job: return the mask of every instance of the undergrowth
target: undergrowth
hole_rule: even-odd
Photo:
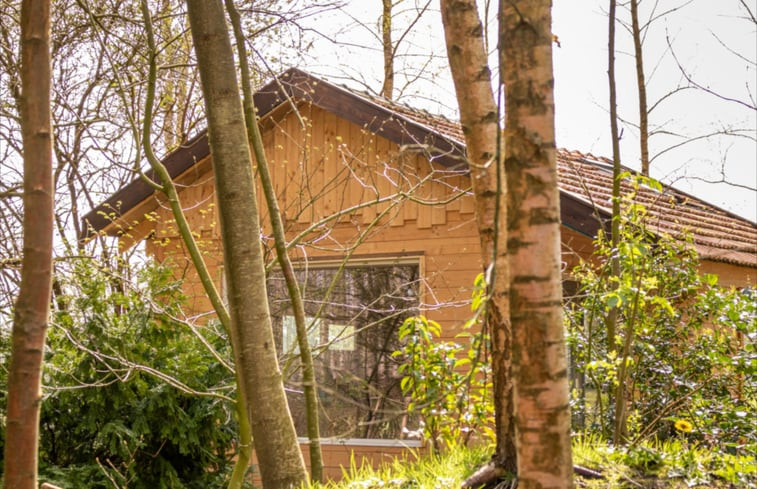
[[[573,458],[574,464],[593,469],[601,473],[605,479],[595,480],[581,480],[577,487],[598,488],[616,487],[683,488],[705,487],[710,488],[737,488],[752,489],[757,488],[757,462],[754,457],[743,455],[732,455],[677,439],[668,440],[661,442],[646,442],[627,447],[614,447],[601,441],[596,437],[586,437],[573,441]]]
[[[702,488],[729,489],[734,488],[757,489],[757,462],[753,457],[730,455],[676,440],[655,443],[647,442],[628,448],[614,447],[592,436],[574,439],[573,450],[573,464],[597,471],[603,478],[597,479],[575,476],[575,488],[644,488],[667,489]],[[410,459],[396,460],[390,464],[376,469],[353,462],[349,470],[345,469],[342,481],[319,485],[322,489],[458,489],[467,476],[489,460],[490,451],[482,447],[469,447],[455,446],[441,454],[413,454]]]

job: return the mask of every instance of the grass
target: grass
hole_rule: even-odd
[[[491,452],[484,447],[464,448],[455,447],[440,455],[431,454],[421,457],[416,461],[396,460],[391,464],[375,469],[367,465],[358,466],[353,462],[349,470],[345,470],[343,480],[339,482],[331,482],[320,486],[330,489],[432,489],[460,488],[464,479],[490,458]]]
[[[600,472],[604,479],[592,479],[575,476],[575,487],[591,489],[598,488],[630,488],[679,489],[702,488],[727,489],[735,488],[757,489],[757,462],[754,457],[730,455],[695,446],[690,446],[682,440],[643,444],[630,449],[615,448],[596,438],[578,438],[573,443],[573,463]],[[390,465],[375,469],[353,463],[351,468],[345,471],[343,480],[322,485],[326,489],[459,489],[464,479],[489,459],[490,451],[481,447],[468,448],[454,447],[443,454],[425,456],[414,462],[399,460]]]

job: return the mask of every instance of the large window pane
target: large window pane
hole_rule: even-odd
[[[398,372],[398,359],[390,357],[398,347],[397,331],[405,318],[418,313],[419,272],[417,263],[409,264],[362,264],[343,268],[318,266],[297,270],[297,276],[303,291],[309,328],[309,340],[313,350],[319,390],[321,436],[347,438],[402,438],[403,429],[409,422],[406,417]],[[286,384],[290,406],[298,433],[302,436],[306,433],[304,400],[294,321],[283,277],[279,272],[272,272],[268,284],[272,313],[282,365],[287,376]]]

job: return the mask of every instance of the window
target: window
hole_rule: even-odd
[[[397,330],[406,318],[418,313],[419,297],[419,263],[384,263],[350,264],[340,270],[338,266],[310,266],[297,271],[297,277],[302,289],[309,330],[308,336],[314,356],[320,408],[319,416],[321,437],[398,439],[402,437],[403,427],[408,425],[398,372],[399,360],[390,356],[399,346]],[[306,432],[304,400],[295,325],[284,279],[280,272],[272,272],[268,280],[268,291],[278,350],[286,379],[287,394],[298,434],[303,437]]]

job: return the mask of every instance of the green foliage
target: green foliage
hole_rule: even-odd
[[[400,367],[402,375],[401,387],[404,394],[410,397],[408,412],[420,415],[420,434],[431,443],[435,452],[456,444],[466,445],[477,434],[486,441],[493,442],[493,406],[491,396],[491,371],[484,351],[489,340],[484,327],[485,322],[486,286],[482,273],[476,279],[472,302],[473,318],[466,323],[463,332],[456,336],[457,340],[465,341],[465,345],[451,341],[440,341],[442,330],[438,323],[423,316],[411,317],[405,320],[399,331],[399,337],[404,346],[392,356],[406,359]]]
[[[631,487],[629,481],[644,482],[643,487],[674,488],[685,488],[698,487],[709,488],[722,487],[757,488],[757,462],[753,456],[737,456],[721,452],[717,447],[709,448],[690,443],[684,438],[672,438],[666,441],[646,441],[627,447],[612,446],[603,442],[601,437],[592,435],[576,437],[573,444],[573,457],[575,464],[595,470],[603,475],[604,479],[587,482],[581,486],[590,488]]]
[[[718,287],[716,277],[698,274],[699,259],[691,243],[659,233],[653,234],[647,228],[645,207],[632,203],[632,195],[626,203],[620,245],[614,250],[602,234],[596,242],[596,261],[583,263],[572,272],[579,285],[578,299],[568,304],[566,313],[571,353],[575,367],[573,412],[576,430],[609,435],[612,425],[615,387],[619,381],[625,382],[625,402],[628,415],[628,440],[638,440],[650,437],[673,439],[683,435],[675,427],[676,421],[683,420],[692,425],[686,439],[724,448],[733,453],[746,451],[754,455],[757,448],[757,428],[753,421],[757,416],[757,325],[754,292]],[[608,311],[617,306],[619,318],[615,343],[610,345],[604,325]],[[619,278],[609,276],[610,258],[619,257],[621,270]]]
[[[166,268],[150,264],[137,271],[133,280],[129,281],[88,261],[79,261],[69,276],[61,278],[66,297],[60,297],[50,331],[43,381],[45,385],[41,416],[40,458],[41,479],[66,487],[89,488],[200,488],[220,486],[228,474],[235,449],[235,432],[232,397],[231,375],[196,337],[203,334],[205,343],[223,356],[229,353],[226,339],[211,324],[198,329],[197,335],[178,319],[183,298],[178,283]]]

